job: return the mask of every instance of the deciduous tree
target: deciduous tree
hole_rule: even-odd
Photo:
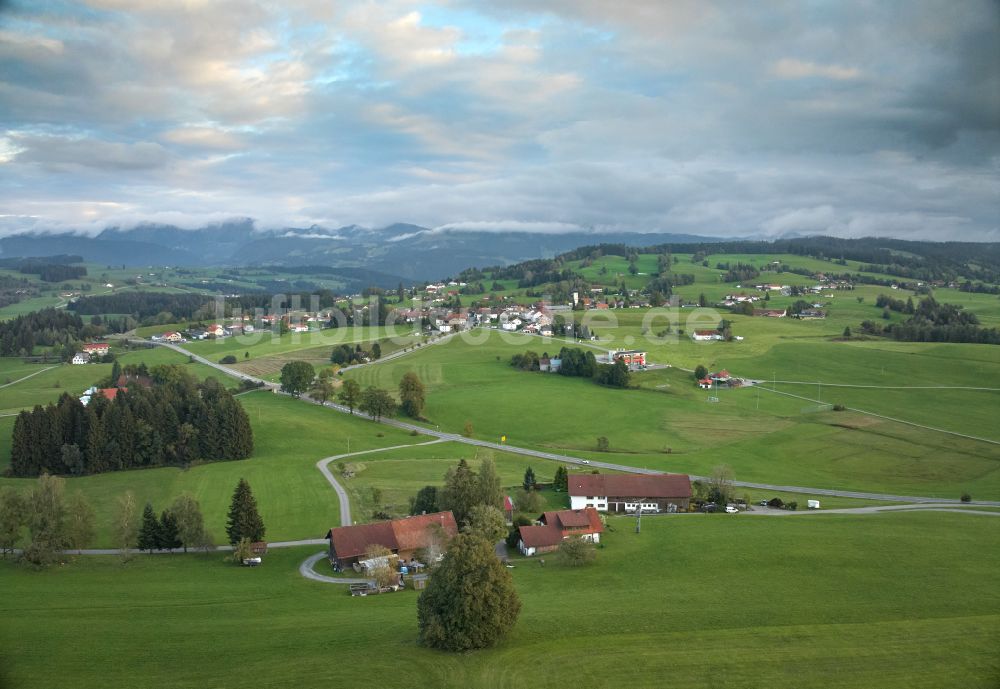
[[[387,391],[382,389],[371,386],[362,393],[359,409],[371,416],[373,421],[378,421],[384,416],[391,416],[395,413],[396,407],[395,401]]]
[[[23,553],[24,559],[37,566],[45,566],[61,560],[62,549],[67,548],[66,529],[66,511],[63,479],[43,474],[38,479],[29,494],[26,505],[26,522],[30,536],[30,540]]]
[[[80,551],[88,546],[93,542],[95,535],[95,511],[81,491],[77,491],[69,497],[67,504],[66,535],[67,547]]]
[[[315,376],[315,371],[313,365],[305,361],[292,361],[285,364],[281,370],[280,380],[282,390],[295,396],[299,396],[303,392],[308,389]]]
[[[399,384],[399,395],[403,412],[409,417],[417,419],[421,418],[425,403],[425,389],[417,374],[411,371],[404,374]]]
[[[189,548],[197,548],[204,547],[210,540],[205,530],[203,516],[198,501],[188,493],[184,493],[175,499],[170,508],[171,513],[177,521],[178,537],[186,553]]]
[[[10,486],[6,486],[0,493],[0,548],[6,558],[7,553],[13,551],[20,539],[26,520],[26,500],[24,494]]]
[[[496,543],[504,539],[508,532],[504,515],[498,508],[484,504],[473,505],[470,514],[469,521],[466,529],[468,533],[477,534],[491,543]]]
[[[498,509],[503,506],[503,492],[500,477],[498,473],[492,456],[487,454],[481,462],[477,476],[477,499],[480,504],[491,506]]]
[[[492,646],[506,636],[516,623],[521,607],[510,573],[499,561],[490,542],[474,534],[460,534],[453,541],[417,604],[420,643],[436,649],[460,652]]]
[[[410,503],[410,515],[438,512],[438,507],[437,501],[438,491],[437,486],[429,485],[420,489],[415,497],[411,498]]]
[[[351,415],[356,407],[360,402],[361,398],[361,388],[359,382],[349,379],[344,381],[338,396],[339,401],[343,404],[349,407]]]
[[[128,561],[131,557],[130,549],[134,547],[136,542],[139,528],[136,511],[136,503],[134,495],[129,491],[119,498],[114,528],[115,536],[120,552],[120,556],[123,562]]]
[[[592,563],[596,557],[596,549],[594,544],[580,537],[570,537],[562,542],[560,546],[560,554],[565,563],[571,566],[583,566]]]

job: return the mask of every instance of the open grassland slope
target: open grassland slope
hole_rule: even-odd
[[[644,520],[642,534],[635,534],[630,519],[616,519],[594,566],[566,569],[551,555],[543,568],[534,560],[517,560],[513,575],[524,609],[511,636],[495,649],[454,656],[418,647],[413,591],[359,600],[350,597],[342,587],[304,580],[295,568],[315,548],[272,551],[261,568],[243,570],[225,562],[223,555],[141,556],[123,567],[115,557],[89,557],[44,573],[0,563],[0,582],[7,593],[0,602],[0,651],[6,684],[27,689],[50,686],[184,688],[262,686],[362,686],[377,672],[382,687],[659,687],[780,686],[992,689],[1000,676],[1000,535],[991,517],[923,512],[858,517],[834,515],[805,519],[748,519],[690,515]]]

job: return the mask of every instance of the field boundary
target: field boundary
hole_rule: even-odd
[[[873,412],[857,408],[845,406],[844,409],[850,411],[923,429],[946,434],[971,440],[996,445],[1000,445],[1000,441],[990,439],[934,427],[883,415]],[[769,392],[819,404],[825,404],[818,400],[807,397],[773,389],[760,384],[753,386]]]

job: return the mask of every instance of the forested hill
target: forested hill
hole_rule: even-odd
[[[916,280],[952,280],[969,279],[994,284],[1000,283],[1000,243],[942,242],[913,241],[879,238],[844,239],[832,237],[818,236],[770,241],[735,241],[657,244],[644,247],[615,243],[606,243],[582,246],[549,259],[538,259],[507,266],[496,266],[482,269],[470,268],[459,274],[459,278],[468,281],[481,279],[484,274],[516,278],[527,272],[549,274],[555,279],[566,279],[566,263],[606,255],[628,256],[642,253],[653,254],[673,253],[714,255],[725,254],[790,254],[834,260],[850,260],[862,262],[864,271],[893,275]]]

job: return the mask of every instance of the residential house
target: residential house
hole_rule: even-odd
[[[74,365],[79,365],[86,364],[90,363],[91,359],[89,355],[82,353],[76,353],[70,362]]]
[[[600,516],[594,507],[586,507],[582,509],[574,509],[546,512],[540,516],[535,525],[519,527],[520,538],[517,546],[523,555],[528,556],[550,552],[558,549],[565,539],[579,537],[594,544],[599,542],[603,527]]]
[[[208,336],[213,336],[219,338],[225,337],[230,334],[225,327],[219,324],[214,324],[206,327],[206,332]]]
[[[84,353],[91,357],[105,356],[109,353],[110,349],[109,345],[106,343],[89,343],[82,346],[83,353]]]
[[[594,508],[599,511],[614,512],[634,512],[640,509],[651,512],[686,510],[691,497],[691,487],[689,475],[679,474],[620,475],[595,474],[570,474],[568,478],[568,490],[572,509]]]
[[[556,357],[548,358],[544,357],[539,360],[539,369],[540,371],[557,373],[561,367],[561,359]]]
[[[341,570],[352,566],[364,557],[366,549],[373,544],[383,546],[403,560],[413,559],[419,550],[437,546],[443,549],[445,542],[459,533],[452,511],[447,511],[367,524],[331,528],[325,537],[330,541],[329,557],[335,568]]]
[[[691,335],[692,339],[696,341],[715,341],[724,339],[721,333],[717,330],[694,330]]]
[[[160,336],[163,341],[175,343],[183,341],[181,333],[174,331],[170,331],[164,333]]]
[[[796,318],[803,319],[825,319],[826,315],[824,311],[817,309],[805,309],[796,315]]]

